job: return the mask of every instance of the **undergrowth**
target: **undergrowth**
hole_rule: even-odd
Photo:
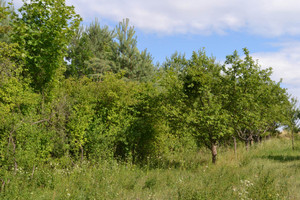
[[[166,156],[153,161],[149,159],[148,163],[141,166],[114,161],[82,162],[78,163],[55,161],[39,166],[30,171],[20,169],[16,172],[1,171],[1,179],[2,183],[0,195],[0,199],[107,199],[180,199],[184,200],[217,199],[271,200],[300,199],[300,152],[300,142],[296,140],[296,149],[292,152],[290,140],[286,139],[273,139],[254,146],[247,152],[241,145],[236,154],[230,149],[220,147],[219,159],[216,165],[210,164],[210,155],[204,150],[199,152],[183,151],[176,156]]]

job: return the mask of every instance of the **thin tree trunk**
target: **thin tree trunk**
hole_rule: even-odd
[[[253,146],[253,138],[251,134],[249,138],[250,142],[250,146]]]
[[[81,152],[81,163],[83,161],[84,155],[84,150],[82,146],[80,146]]]
[[[254,137],[254,142],[258,144],[258,143],[262,142],[260,140],[260,135],[259,137],[258,135]]]
[[[249,149],[249,140],[247,138],[245,141],[245,145],[247,152]]]
[[[294,132],[292,128],[292,150],[294,150],[295,149],[294,144]]]
[[[35,165],[33,165],[33,170],[32,171],[31,178],[32,180],[35,172]]]
[[[11,143],[13,147],[13,153],[14,167],[14,173],[16,174],[18,169],[18,165],[16,159],[15,153],[16,149],[16,145],[13,137],[13,134],[15,130],[14,130],[10,132],[9,141],[10,144]],[[9,143],[8,145],[9,148]]]
[[[212,163],[215,164],[217,159],[217,146],[214,142],[211,146],[212,158]]]
[[[236,137],[233,137],[234,143],[234,153],[237,160],[237,146]]]

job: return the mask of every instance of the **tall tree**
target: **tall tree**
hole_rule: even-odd
[[[137,47],[137,39],[135,33],[134,27],[129,27],[129,18],[119,23],[119,25],[116,29],[117,39],[118,44],[116,49],[116,59],[118,66],[117,71],[121,70],[125,71],[125,77],[130,79],[141,80],[146,80],[151,77],[154,71],[154,67],[152,63],[152,58],[150,54],[145,50],[140,52]]]
[[[36,91],[43,92],[47,89],[51,89],[60,78],[65,70],[65,63],[64,59],[66,55],[67,46],[79,25],[81,19],[80,16],[75,13],[73,6],[67,6],[64,0],[33,0],[28,3],[27,1],[23,0],[23,6],[18,11],[20,13],[15,15],[13,24],[15,33],[12,38],[14,42],[18,43],[24,55],[25,65],[26,69],[24,72],[25,76],[29,76],[32,81],[31,85]]]
[[[116,45],[114,31],[110,31],[107,26],[101,27],[99,22],[97,20],[85,28],[81,27],[78,29],[69,46],[67,60],[70,61],[70,65],[68,65],[67,75],[77,76],[88,75],[93,77],[97,77],[107,71],[112,71],[116,68],[116,64],[114,60],[114,52],[113,50]]]
[[[5,168],[17,170],[18,166],[18,154],[23,151],[18,151],[18,149],[22,149],[20,144],[24,141],[25,134],[24,127],[25,121],[30,120],[31,111],[32,105],[36,104],[38,96],[31,92],[28,81],[21,76],[23,69],[22,54],[18,49],[18,45],[14,43],[8,43],[4,41],[0,41],[0,159],[1,168]],[[0,35],[5,35],[12,28],[7,24],[1,22],[7,21],[12,11],[2,3],[0,6]]]
[[[285,108],[287,108],[286,113],[286,125],[288,130],[290,130],[292,137],[292,147],[293,151],[295,149],[294,142],[295,132],[296,134],[299,130],[300,124],[299,126],[300,112],[298,105],[298,100],[295,98],[291,98],[290,104]]]
[[[221,66],[215,62],[215,58],[208,58],[203,50],[198,52],[199,53],[194,52],[188,66],[184,72],[184,87],[187,98],[186,103],[188,104],[187,121],[192,130],[194,136],[198,142],[204,144],[207,148],[211,150],[212,156],[212,162],[215,163],[217,156],[217,145],[223,138],[231,134],[231,129],[229,125],[229,115],[226,109],[224,109],[227,96],[223,91],[224,84],[221,74]]]
[[[261,69],[261,66],[250,56],[249,52],[245,47],[244,52],[245,58],[241,59],[236,50],[232,55],[228,56],[223,67],[226,80],[226,89],[229,96],[229,100],[226,107],[230,113],[232,125],[238,137],[245,142],[247,149],[256,135],[257,137],[271,128],[272,124],[279,122],[274,119],[276,115],[280,116],[280,114],[275,112],[281,112],[277,107],[282,105],[284,99],[287,95],[284,89],[280,89],[280,82],[278,83],[273,82],[270,77],[272,73],[272,68],[265,69]],[[278,117],[277,120],[281,120]]]
[[[145,50],[140,52],[137,47],[137,40],[134,28],[129,26],[129,20],[127,19],[119,23],[115,30],[110,31],[107,26],[101,27],[99,22],[97,20],[85,28],[82,27],[78,30],[69,47],[69,53],[67,59],[70,63],[68,67],[67,75],[79,76],[86,75],[93,77],[97,79],[106,72],[109,71],[116,73],[122,72],[126,78],[142,81],[149,79],[153,75],[154,69],[151,55]]]
[[[1,20],[0,25],[1,28],[0,33],[0,42],[9,42],[9,32],[11,29],[11,25],[10,27],[11,21],[11,16],[13,9],[12,7],[7,7],[7,4],[5,0],[0,0],[0,5],[1,9],[0,16]],[[4,8],[6,9],[5,11],[3,10]]]

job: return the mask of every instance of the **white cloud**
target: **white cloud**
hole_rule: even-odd
[[[239,31],[245,31],[249,33],[267,36],[296,35],[300,35],[300,1],[296,0],[209,0],[211,1],[203,0],[144,0],[67,0],[67,4],[73,4],[78,12],[85,20],[94,20],[95,17],[108,19],[113,21],[118,22],[125,18],[129,18],[135,26],[143,30],[161,34],[187,33],[202,34],[210,34],[212,33],[223,34],[230,30]],[[16,5],[20,5],[22,0],[14,0]]]
[[[96,17],[108,19],[118,22],[125,18],[130,18],[132,23],[137,27],[143,30],[162,34],[185,33],[207,34],[212,33],[224,34],[227,30],[245,31],[256,34],[267,36],[278,36],[283,34],[296,35],[300,34],[300,1],[294,0],[254,0],[250,1],[242,0],[184,0],[153,0],[151,1],[141,0],[67,0],[74,4],[82,16],[86,19],[93,19]]]
[[[275,52],[264,52],[251,54],[254,58],[259,60],[259,64],[260,64],[264,67],[273,67],[273,80],[279,81],[282,77],[284,86],[288,88],[288,92],[300,100],[300,44],[299,40],[294,42],[289,42],[278,44],[280,47],[279,51]]]

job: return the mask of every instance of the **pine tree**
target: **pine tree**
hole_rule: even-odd
[[[140,52],[137,47],[137,37],[135,36],[135,32],[134,27],[129,26],[129,18],[119,23],[119,27],[116,27],[117,39],[118,44],[116,50],[116,59],[118,66],[117,71],[121,70],[125,71],[125,76],[129,79],[133,79],[142,81],[149,79],[152,75],[154,71],[154,67],[152,63],[152,58],[150,54],[145,50]]]
[[[85,75],[94,77],[98,77],[102,74],[107,71],[112,71],[115,67],[113,47],[117,44],[114,41],[114,32],[109,30],[107,26],[101,27],[99,22],[97,20],[87,27],[88,28],[81,27],[78,30],[69,47],[68,55],[67,60],[70,61],[70,65],[68,66],[67,75],[77,76],[78,77]]]

